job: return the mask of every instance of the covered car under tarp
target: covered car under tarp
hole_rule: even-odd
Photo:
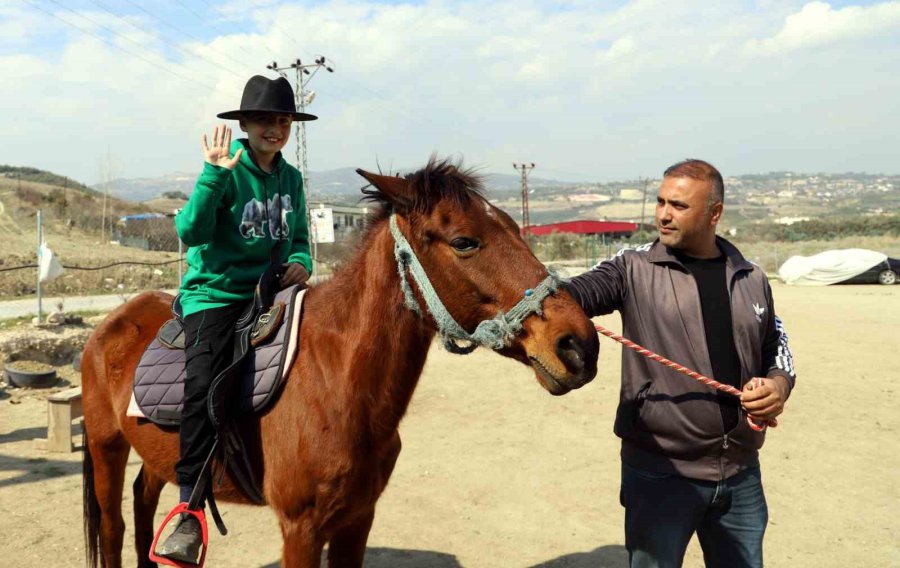
[[[887,259],[887,255],[874,251],[863,249],[840,249],[827,251],[811,256],[792,256],[779,267],[778,275],[781,280],[789,284],[798,285],[821,286],[843,282],[861,274]]]

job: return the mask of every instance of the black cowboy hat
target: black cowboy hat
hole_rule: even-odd
[[[319,117],[310,114],[297,112],[295,103],[293,90],[289,82],[283,76],[273,80],[259,75],[250,78],[245,86],[241,100],[240,109],[217,114],[217,118],[228,119],[239,119],[248,112],[267,112],[285,114],[290,114],[295,121],[308,121],[315,120]]]

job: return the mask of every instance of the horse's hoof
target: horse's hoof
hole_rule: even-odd
[[[166,539],[157,555],[174,560],[194,564],[199,564],[200,555],[202,544],[202,531],[200,523],[197,518],[192,515],[183,514],[171,535]]]

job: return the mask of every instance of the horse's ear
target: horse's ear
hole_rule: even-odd
[[[399,176],[395,177],[375,174],[360,169],[355,171],[378,189],[381,194],[399,210],[406,210],[410,209],[415,201],[415,197],[409,180]]]

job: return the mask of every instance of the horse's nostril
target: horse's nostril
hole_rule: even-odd
[[[576,336],[566,335],[561,338],[557,341],[556,350],[557,355],[567,368],[573,374],[578,374],[585,368],[585,352],[583,346]]]

